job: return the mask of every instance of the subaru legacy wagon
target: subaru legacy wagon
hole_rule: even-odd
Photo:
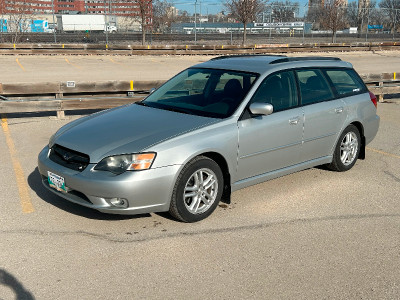
[[[39,155],[38,166],[44,186],[64,199],[105,213],[124,214],[137,214],[168,211],[180,221],[195,222],[208,217],[215,209],[221,199],[229,199],[231,192],[294,172],[321,165],[336,171],[346,171],[352,168],[358,159],[365,159],[365,148],[378,132],[377,99],[367,88],[350,63],[337,58],[249,55],[244,56],[218,57],[184,70],[157,89],[142,101],[83,117],[64,126],[54,134]]]

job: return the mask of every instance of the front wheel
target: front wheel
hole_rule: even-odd
[[[332,163],[327,166],[332,170],[341,172],[346,171],[352,168],[356,162],[360,152],[361,140],[359,131],[355,125],[349,125],[343,132],[341,135],[334,151]]]
[[[204,219],[210,215],[216,208],[221,198],[223,190],[223,175],[221,170],[217,163],[209,158],[200,156],[192,160],[184,167],[179,176],[175,185],[171,201],[170,210],[171,215],[184,222],[196,222]]]

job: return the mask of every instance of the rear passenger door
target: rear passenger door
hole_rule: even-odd
[[[304,69],[296,70],[300,89],[301,101],[304,111],[304,127],[303,146],[301,152],[301,161],[308,161],[330,155],[340,132],[341,132],[347,117],[347,112],[345,104],[341,99],[337,99],[335,90],[333,90],[328,79],[322,70],[317,69]]]

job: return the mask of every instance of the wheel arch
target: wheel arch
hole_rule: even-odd
[[[224,156],[219,153],[215,152],[207,152],[197,155],[196,157],[200,156],[204,156],[211,159],[216,162],[221,169],[223,175],[224,185],[223,192],[221,200],[226,203],[230,204],[231,186],[231,178],[229,170],[228,164]]]
[[[359,156],[358,158],[363,160],[364,158],[365,160],[365,152],[366,142],[364,132],[364,128],[361,122],[357,121],[355,121],[350,124],[350,125],[354,125],[358,130],[360,134],[361,140],[361,144]]]

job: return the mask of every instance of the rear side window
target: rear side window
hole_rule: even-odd
[[[356,94],[364,90],[364,85],[355,73],[355,70],[341,70],[326,70],[326,73],[332,82],[339,96],[343,96],[347,95]]]
[[[298,70],[296,71],[299,81],[301,97],[303,105],[320,102],[332,99],[335,97],[327,81],[320,70],[316,69],[307,69],[305,70]]]

